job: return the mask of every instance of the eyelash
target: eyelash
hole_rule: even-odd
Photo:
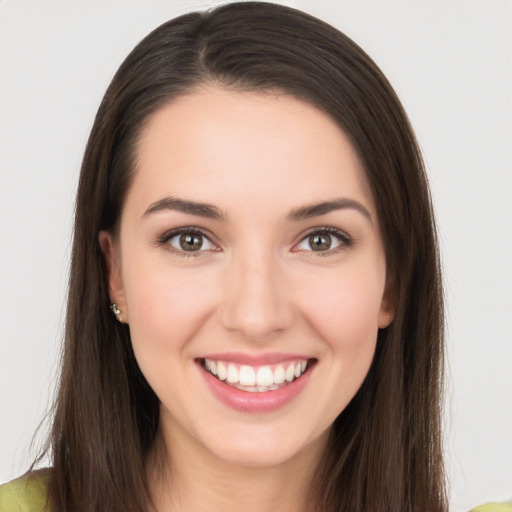
[[[313,249],[303,252],[311,252],[318,256],[327,256],[351,247],[354,243],[353,238],[339,229],[332,227],[327,226],[312,228],[302,235],[297,243],[294,244],[294,248],[314,235],[327,235],[336,237],[340,243],[336,248],[323,251],[314,251]],[[184,251],[171,246],[168,242],[173,238],[185,234],[197,235],[204,238],[214,245],[217,246],[206,233],[202,229],[195,227],[183,227],[167,231],[157,238],[157,246],[165,246],[166,249],[176,255],[187,258],[201,256],[206,250],[190,251]],[[297,250],[293,252],[298,252],[301,250]]]
[[[322,227],[315,227],[310,229],[305,233],[301,235],[299,241],[293,246],[295,247],[315,235],[328,235],[337,238],[340,243],[337,247],[323,251],[314,251],[313,249],[304,252],[308,252],[318,256],[325,257],[337,253],[353,246],[354,242],[353,238],[343,231],[337,228],[326,226]]]
[[[171,246],[168,242],[173,238],[185,234],[196,235],[204,238],[214,245],[216,245],[206,233],[202,229],[195,227],[183,227],[170,230],[158,237],[157,242],[157,246],[165,246],[166,250],[181,257],[188,258],[201,256],[205,251],[197,250],[199,251],[184,251]]]

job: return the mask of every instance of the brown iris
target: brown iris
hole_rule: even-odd
[[[332,244],[332,240],[330,235],[325,233],[316,233],[318,234],[311,235],[308,240],[311,247],[313,251],[324,251],[330,249]]]
[[[203,244],[203,240],[201,235],[190,233],[186,233],[181,235],[179,240],[181,248],[185,251],[196,251],[200,250]]]

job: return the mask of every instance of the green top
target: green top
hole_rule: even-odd
[[[42,470],[36,472],[31,476],[26,475],[11,482],[0,486],[0,512],[50,512],[50,509],[46,492],[49,475],[48,471]],[[512,512],[512,501],[500,503],[490,503],[473,508],[470,512]]]
[[[470,512],[512,512],[512,500],[505,502],[499,503],[495,502],[482,505],[472,509]]]
[[[34,472],[31,476],[25,475],[9,483],[0,486],[0,512],[50,512],[50,509],[47,497],[47,487],[49,475],[48,471],[42,470]]]

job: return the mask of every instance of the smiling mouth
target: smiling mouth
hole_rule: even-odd
[[[283,388],[298,379],[312,367],[316,363],[316,359],[304,359],[288,361],[284,363],[255,367],[247,365],[241,365],[230,362],[210,359],[200,359],[199,361],[203,368],[214,377],[230,386],[243,391],[264,393],[274,391]]]

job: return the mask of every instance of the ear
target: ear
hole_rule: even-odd
[[[108,280],[109,294],[111,303],[116,304],[121,313],[117,319],[123,323],[128,323],[128,311],[122,278],[120,250],[119,245],[111,233],[104,231],[100,231],[98,238],[101,250],[105,259]]]
[[[396,310],[396,297],[395,288],[388,277],[382,300],[378,318],[378,327],[381,329],[388,327],[392,322],[394,318]]]

